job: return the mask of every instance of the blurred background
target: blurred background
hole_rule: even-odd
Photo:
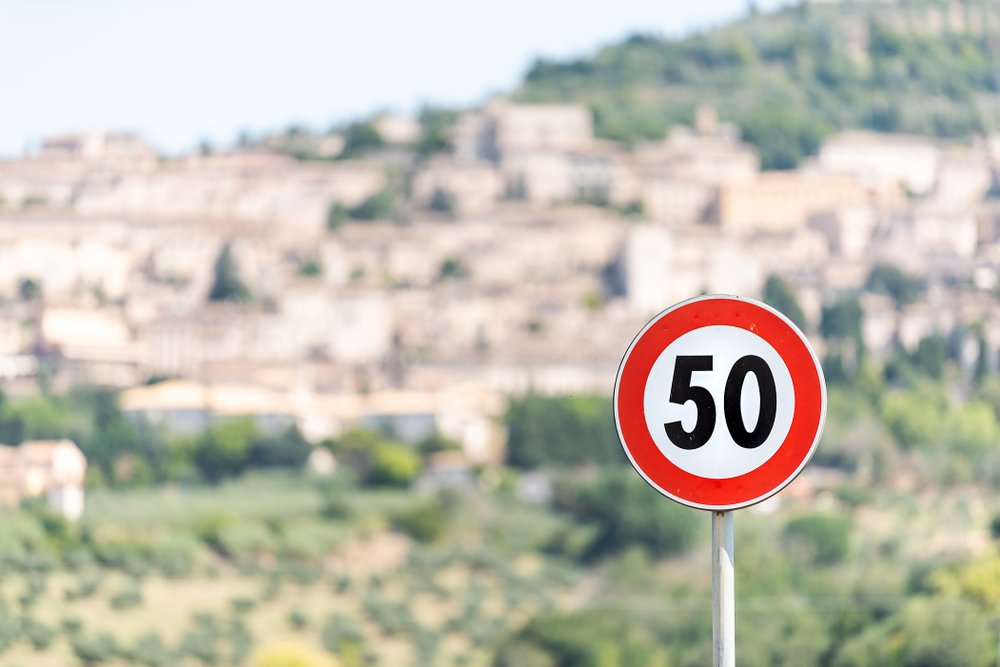
[[[990,667],[1000,657],[1000,0],[926,0],[657,3],[463,3],[177,2],[169,4],[0,0],[0,506],[0,665],[347,667],[370,665],[533,667],[696,667],[711,662],[709,515],[667,502],[631,471],[618,443],[609,400],[621,355],[648,318],[675,302],[709,292],[761,298],[805,330],[822,360],[830,390],[826,431],[813,462],[784,492],[736,517],[737,656],[746,667]]]

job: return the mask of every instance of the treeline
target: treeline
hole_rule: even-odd
[[[579,102],[591,106],[599,135],[625,142],[660,138],[671,123],[689,122],[698,103],[711,101],[725,119],[738,123],[748,141],[759,147],[764,168],[783,169],[795,166],[802,157],[815,153],[824,136],[839,128],[868,128],[882,132],[903,132],[954,138],[987,131],[1000,117],[994,98],[1000,91],[1000,72],[995,65],[996,24],[981,24],[993,34],[949,32],[933,36],[896,27],[894,12],[905,19],[906,5],[895,5],[882,14],[855,4],[823,7],[803,3],[769,16],[752,16],[729,27],[676,40],[637,34],[622,43],[602,49],[592,57],[566,61],[538,60],[529,72],[519,92],[520,100],[540,102]],[[974,23],[983,5],[969,5],[969,17]],[[867,48],[852,51],[852,45],[865,44],[858,35],[867,35]]]
[[[127,418],[118,407],[118,392],[106,388],[82,386],[60,395],[42,394],[11,399],[0,394],[0,443],[17,445],[26,440],[64,438],[72,439],[82,450],[88,461],[88,484],[143,485],[167,481],[215,481],[255,468],[298,468],[304,464],[312,449],[294,425],[276,432],[266,432],[249,418],[236,418],[213,423],[203,433],[187,436],[175,434],[164,428]]]

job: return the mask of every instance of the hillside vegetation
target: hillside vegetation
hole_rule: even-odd
[[[579,102],[592,108],[598,135],[628,143],[661,137],[672,123],[690,121],[695,106],[706,101],[715,105],[723,118],[738,123],[748,141],[759,147],[765,169],[793,168],[801,158],[816,151],[823,137],[839,128],[869,128],[877,131],[912,133],[954,139],[1000,130],[1000,5],[996,0],[952,3],[915,1],[895,3],[852,3],[828,6],[799,5],[770,15],[754,15],[717,30],[677,40],[639,34],[580,59],[564,61],[538,60],[515,95],[522,102]]]

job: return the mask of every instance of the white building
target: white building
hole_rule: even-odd
[[[87,463],[83,453],[71,440],[51,440],[27,441],[18,446],[0,445],[0,504],[17,507],[24,498],[46,496],[51,510],[75,522],[82,516],[84,508],[84,485]]]
[[[816,163],[819,169],[829,172],[851,174],[875,184],[886,181],[901,183],[909,192],[917,195],[930,193],[937,179],[940,155],[938,149],[930,140],[920,137],[857,131],[847,131],[832,137],[822,147]]]

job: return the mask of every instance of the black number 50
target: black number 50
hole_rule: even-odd
[[[726,424],[733,441],[742,448],[751,449],[758,447],[764,443],[773,428],[776,412],[776,390],[772,370],[762,358],[754,355],[746,355],[737,360],[731,370],[724,389],[723,408]],[[690,401],[696,405],[697,417],[694,428],[687,432],[679,420],[664,424],[666,435],[675,446],[686,450],[701,448],[710,438],[716,426],[717,409],[714,398],[707,388],[692,384],[692,374],[697,371],[713,371],[713,357],[709,355],[677,356],[672,380],[669,401],[682,405]],[[744,383],[749,372],[755,375],[760,393],[759,412],[753,431],[747,431],[741,408],[741,396]]]

